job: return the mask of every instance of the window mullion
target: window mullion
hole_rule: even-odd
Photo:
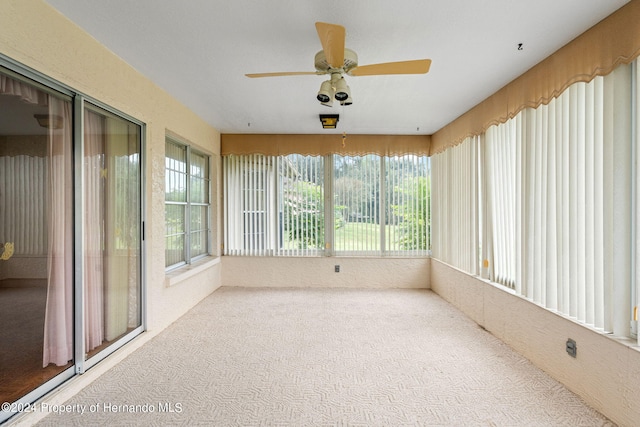
[[[335,177],[334,170],[334,155],[329,154],[324,157],[324,219],[325,217],[324,226],[324,252],[325,256],[331,256],[335,255],[335,235],[334,200],[334,181]]]
[[[380,255],[383,256],[386,254],[385,246],[386,248],[386,240],[385,236],[386,226],[386,191],[385,168],[385,160],[388,158],[384,156],[380,156],[379,181],[379,194],[380,194],[378,206],[377,205],[378,212],[378,216],[380,239]]]

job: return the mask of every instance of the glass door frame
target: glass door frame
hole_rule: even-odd
[[[90,97],[78,93],[74,99],[74,269],[74,362],[76,374],[81,374],[120,348],[146,330],[146,274],[144,225],[146,217],[145,206],[146,171],[144,158],[145,146],[145,124],[140,121]],[[83,270],[84,242],[85,232],[83,219],[85,214],[83,192],[85,185],[85,180],[83,163],[84,159],[84,117],[86,108],[85,104],[90,104],[131,122],[140,127],[140,194],[141,218],[139,239],[140,243],[140,257],[139,264],[140,278],[141,324],[105,348],[89,358],[86,358],[84,308],[83,304],[85,291],[83,279]]]
[[[20,63],[0,53],[0,67],[5,75],[27,81],[42,90],[53,92],[70,98],[73,106],[73,136],[72,140],[73,160],[73,241],[74,247],[73,263],[73,314],[74,358],[71,366],[10,404],[13,409],[0,411],[0,424],[21,413],[34,409],[33,403],[74,377],[83,373],[135,338],[147,329],[147,300],[145,224],[146,220],[146,124],[130,116]],[[138,126],[140,130],[140,206],[139,243],[140,257],[138,261],[140,286],[140,325],[127,333],[102,350],[85,360],[84,322],[83,247],[84,228],[83,221],[83,201],[84,175],[83,171],[84,113],[85,103],[90,103]]]

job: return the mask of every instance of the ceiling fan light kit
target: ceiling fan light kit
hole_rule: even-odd
[[[331,81],[327,80],[327,81],[322,82],[320,89],[317,95],[317,100],[324,105],[331,107],[332,105],[332,100],[334,96],[334,89],[331,84]]]
[[[346,30],[343,26],[321,22],[316,22],[315,26],[323,49],[315,55],[315,72],[281,72],[246,74],[250,78],[301,75],[319,75],[330,74],[330,79],[323,82],[317,95],[317,100],[323,105],[332,107],[334,97],[342,105],[352,105],[352,100],[350,89],[345,80],[343,75],[356,76],[365,76],[399,74],[424,74],[429,71],[431,60],[425,59],[382,63],[358,66],[358,58],[355,52],[345,47]]]
[[[334,97],[342,105],[351,105],[352,101],[350,89],[345,80],[340,73],[332,73],[331,79],[323,82],[317,95],[317,100],[323,105],[331,107]]]
[[[335,78],[335,94],[334,96],[337,101],[344,102],[350,95],[350,89],[346,83],[344,78],[337,73],[332,74],[332,83],[334,80],[334,76],[340,76],[337,78]]]

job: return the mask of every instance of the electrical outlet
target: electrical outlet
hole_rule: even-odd
[[[566,343],[566,352],[571,356],[575,358],[577,355],[577,346],[575,341],[571,339],[568,339]]]
[[[338,273],[340,272],[340,265],[335,265],[335,272]]]

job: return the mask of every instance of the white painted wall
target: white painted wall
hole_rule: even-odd
[[[518,296],[499,286],[469,275],[432,258],[431,263],[431,289],[461,310],[468,316],[584,399],[587,403],[621,426],[637,426],[640,418],[640,352],[634,342],[623,339],[619,340],[578,324],[571,320],[551,312]],[[577,345],[577,357],[573,358],[566,353],[565,344],[568,338],[575,340]]]
[[[325,287],[372,288],[429,288],[430,263],[428,258],[374,258],[352,257],[245,257],[223,256],[222,261],[222,280],[225,286],[263,287]],[[340,265],[340,272],[335,274],[334,265]]]

